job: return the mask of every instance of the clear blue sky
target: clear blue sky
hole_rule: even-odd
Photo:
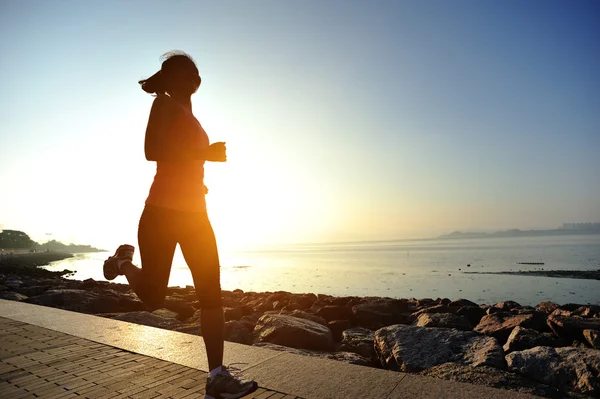
[[[228,141],[229,163],[207,166],[209,213],[221,242],[280,242],[423,237],[456,230],[556,227],[563,222],[600,221],[600,3],[593,1],[426,1],[414,2],[304,1],[126,1],[3,1],[0,6],[0,225],[24,230],[40,240],[46,232],[59,239],[112,245],[135,239],[138,220],[155,168],[143,158],[143,135],[152,98],[139,89],[136,82],[160,68],[159,55],[175,48],[194,56],[204,82],[194,100],[194,111],[213,141]]]

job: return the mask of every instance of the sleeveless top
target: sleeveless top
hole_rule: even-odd
[[[204,177],[204,160],[188,160],[186,161],[157,161],[157,171],[145,204],[149,205],[187,212],[206,212]],[[190,110],[178,104],[181,110],[177,115],[170,129],[161,134],[165,135],[158,140],[169,147],[181,148],[202,149],[209,146],[209,138],[199,122],[194,116]]]

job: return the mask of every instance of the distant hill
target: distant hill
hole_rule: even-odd
[[[49,251],[69,253],[99,252],[104,252],[104,250],[93,247],[88,245],[65,244],[56,240],[52,240],[42,244],[38,244],[36,247],[36,251]]]
[[[93,252],[103,252],[104,250],[87,245],[65,244],[59,241],[53,240],[40,244],[34,241],[24,232],[16,230],[4,230],[0,232],[0,250],[27,250],[40,252],[47,251],[70,253]]]
[[[596,226],[594,225],[588,228],[577,229],[571,228],[562,228],[547,230],[524,230],[514,229],[490,233],[478,232],[464,232],[456,231],[449,234],[439,236],[438,239],[463,239],[486,238],[509,237],[526,237],[543,236],[566,235],[600,234],[600,225]]]

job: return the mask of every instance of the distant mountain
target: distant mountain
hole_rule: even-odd
[[[485,238],[508,237],[523,237],[542,236],[565,235],[599,234],[600,234],[600,224],[593,224],[584,228],[579,229],[573,228],[562,228],[547,230],[524,230],[514,229],[490,233],[478,232],[464,232],[456,231],[449,234],[438,236],[439,239],[463,239]]]
[[[93,247],[88,245],[65,244],[56,240],[52,240],[42,244],[38,244],[36,247],[36,251],[48,251],[46,250],[57,252],[73,253],[96,252],[104,252],[104,250]]]

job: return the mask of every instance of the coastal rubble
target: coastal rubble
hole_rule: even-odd
[[[513,301],[506,301],[495,304],[477,304],[466,299],[420,298],[336,297],[314,293],[298,294],[286,292],[247,292],[236,290],[222,292],[226,340],[311,356],[315,356],[372,367],[386,368],[532,393],[548,397],[574,397],[598,396],[598,370],[600,322],[600,307],[596,305],[541,303],[535,307],[523,306]],[[24,268],[22,274],[16,272],[14,267],[5,270],[0,264],[0,298],[65,309],[198,335],[202,335],[201,314],[194,287],[169,287],[162,309],[147,309],[127,285],[91,280],[80,281],[62,278],[65,273],[57,273],[38,268]]]

